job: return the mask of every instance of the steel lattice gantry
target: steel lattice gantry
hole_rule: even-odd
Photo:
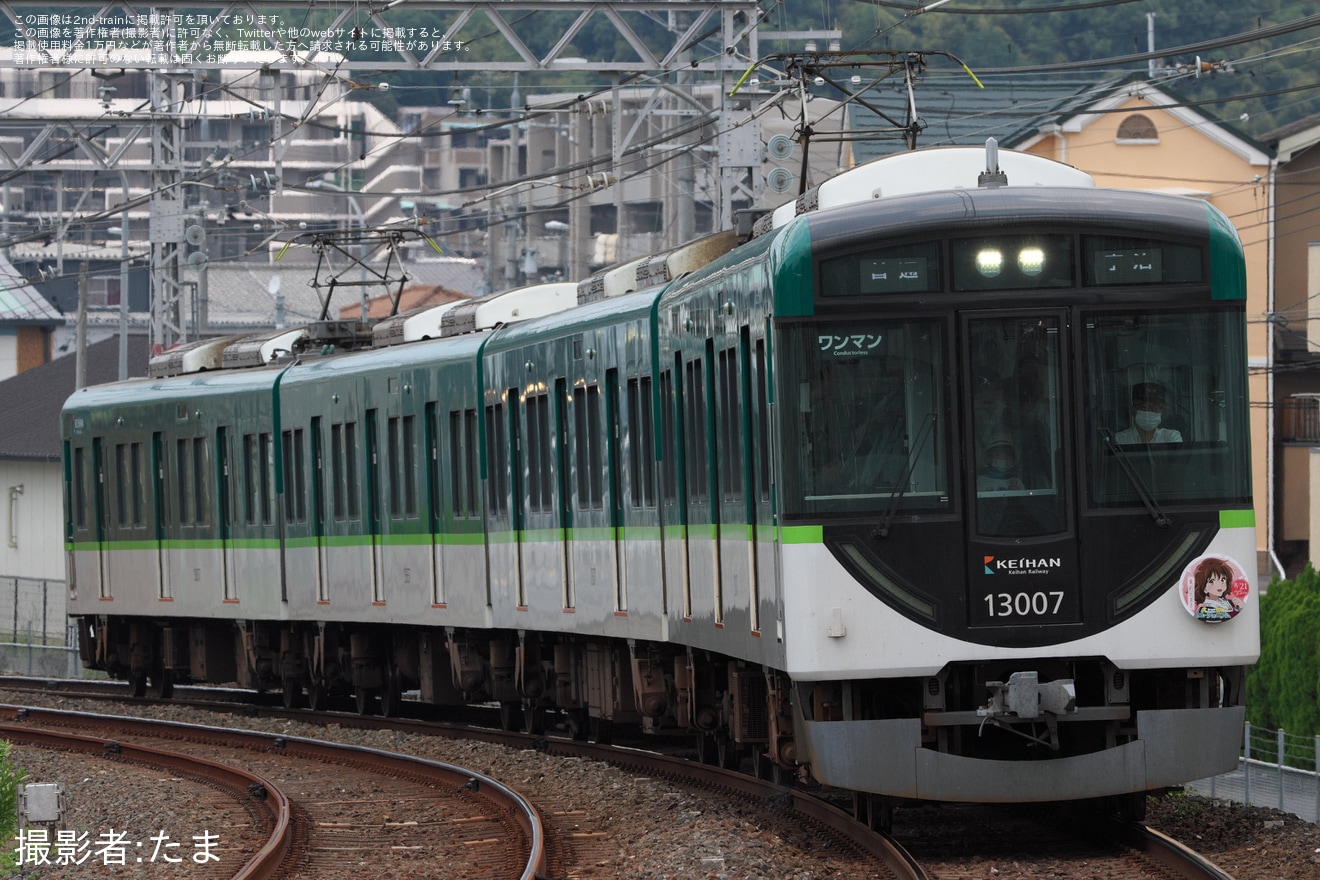
[[[621,0],[612,3],[581,0],[398,0],[376,3],[312,3],[302,0],[249,3],[179,2],[150,6],[115,1],[95,7],[73,0],[48,0],[39,5],[0,2],[0,11],[16,31],[11,54],[0,54],[0,68],[48,68],[149,71],[153,78],[150,105],[138,119],[116,119],[118,125],[150,124],[154,173],[151,206],[153,348],[166,348],[184,339],[178,296],[186,219],[182,190],[189,171],[182,161],[180,124],[185,80],[196,67],[266,70],[322,70],[328,78],[360,71],[598,71],[617,75],[686,73],[722,85],[719,119],[720,225],[731,226],[734,199],[753,201],[760,195],[760,136],[750,99],[728,96],[734,84],[758,56],[758,24],[763,16],[754,0]],[[619,57],[595,59],[574,58],[574,40],[587,28],[612,27]],[[0,147],[0,169],[18,173],[33,164],[37,150],[11,155]],[[614,120],[616,155],[625,150],[636,127]],[[61,137],[79,138],[64,120],[44,123]],[[115,157],[102,154],[94,160],[102,169],[114,170]],[[64,218],[61,233],[73,218]]]

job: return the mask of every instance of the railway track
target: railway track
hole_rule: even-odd
[[[898,811],[893,840],[874,833],[853,818],[846,804],[841,808],[801,791],[790,790],[740,773],[640,750],[442,722],[287,710],[247,704],[225,706],[229,710],[257,716],[285,717],[338,726],[398,730],[499,743],[520,749],[531,747],[549,754],[609,762],[632,773],[661,778],[761,805],[788,815],[837,850],[851,853],[876,876],[937,880],[984,878],[992,867],[1003,877],[1078,877],[1129,880],[1137,878],[1224,880],[1229,876],[1185,847],[1143,826],[1115,824],[1094,814],[1066,811],[945,805],[906,807]],[[555,868],[592,863],[594,854],[608,854],[612,844],[601,831],[581,828],[575,810],[553,802],[540,805],[549,831],[547,847],[553,877],[563,873]],[[1051,818],[1066,814],[1073,818],[1062,826]],[[62,685],[58,693],[73,697]]]
[[[1005,880],[1048,877],[1062,878],[1083,877],[1093,880],[1233,880],[1224,871],[1183,845],[1140,824],[1121,823],[1077,805],[930,805],[897,811],[894,834],[932,880],[982,880],[990,875]]]
[[[207,767],[225,785],[241,799],[259,787],[261,804],[279,804],[278,818],[272,821],[279,833],[234,878],[354,878],[388,868],[392,877],[434,876],[434,865],[447,865],[463,878],[533,878],[545,869],[545,836],[538,813],[524,798],[496,781],[466,768],[364,748],[264,733],[227,730],[133,718],[100,716],[34,708],[2,707],[16,719],[0,728],[7,737],[48,748],[66,742],[85,751],[150,756],[164,769],[189,775],[203,773]]]

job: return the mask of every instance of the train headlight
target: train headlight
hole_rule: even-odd
[[[1018,268],[1024,275],[1032,277],[1039,275],[1044,270],[1045,258],[1044,250],[1036,246],[1027,246],[1020,251],[1018,257]]]
[[[1001,273],[1003,266],[1003,254],[999,249],[987,248],[978,252],[976,256],[976,266],[978,271],[983,277],[990,278],[996,277]]]

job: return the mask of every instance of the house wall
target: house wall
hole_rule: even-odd
[[[45,363],[50,359],[50,328],[27,326],[17,327],[16,346],[16,372],[20,373]]]
[[[59,462],[44,462],[0,460],[0,521],[3,525],[0,534],[0,577],[17,577],[64,580],[65,576],[63,489]],[[22,492],[11,499],[11,489],[22,485]]]
[[[1262,572],[1268,568],[1269,474],[1267,453],[1269,437],[1268,337],[1265,316],[1268,310],[1269,167],[1264,157],[1247,156],[1211,125],[1198,126],[1141,97],[1131,97],[1110,111],[1085,117],[1079,131],[1066,130],[1038,141],[1029,151],[1065,162],[1093,175],[1098,186],[1175,193],[1204,198],[1220,210],[1236,225],[1244,247],[1248,286],[1247,319],[1251,436],[1258,553]],[[1140,113],[1154,123],[1158,137],[1119,143],[1118,127],[1133,113]]]

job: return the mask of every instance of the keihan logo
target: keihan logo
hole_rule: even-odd
[[[994,574],[995,572],[991,569],[990,564],[994,561],[995,557],[993,556],[984,556],[985,574]]]

